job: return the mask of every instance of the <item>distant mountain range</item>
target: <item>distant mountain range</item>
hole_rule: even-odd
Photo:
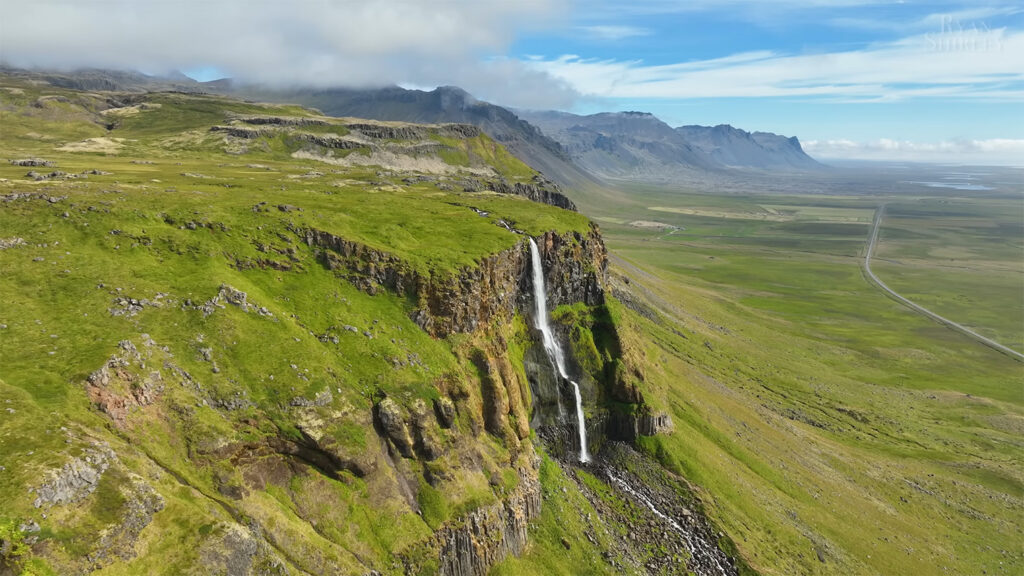
[[[826,168],[804,153],[797,138],[762,132],[750,133],[728,125],[672,127],[646,112],[616,112],[582,116],[563,112],[511,110],[479,100],[458,87],[440,87],[429,92],[392,87],[366,89],[320,88],[271,89],[236,84],[229,79],[201,83],[177,72],[155,77],[141,73],[93,69],[70,72],[27,71],[0,66],[0,73],[31,76],[59,87],[93,91],[157,91],[212,92],[274,102],[290,102],[316,108],[331,116],[424,123],[466,123],[476,125],[526,163],[563,187],[575,187],[609,179],[657,182],[749,171],[814,171]]]
[[[824,167],[804,153],[797,139],[761,132],[750,133],[725,124],[713,127],[695,126],[671,127],[651,114],[642,112],[603,113],[585,116],[549,111],[540,112],[518,111],[520,116],[563,145],[576,163],[589,172],[602,178],[655,181],[672,179],[704,171],[722,172],[732,169],[786,171],[818,170]]]
[[[719,125],[712,127],[692,125],[675,128],[693,147],[698,149],[718,163],[729,167],[756,168],[772,170],[818,170],[824,167],[804,152],[797,137],[788,137],[766,132],[747,132],[729,125]]]

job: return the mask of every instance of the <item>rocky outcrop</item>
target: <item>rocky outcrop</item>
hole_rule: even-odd
[[[29,158],[27,159],[18,159],[10,160],[10,164],[23,167],[50,167],[55,166],[54,162],[38,158]]]
[[[93,551],[86,557],[95,569],[108,565],[117,559],[130,560],[136,556],[135,545],[143,529],[150,524],[155,514],[164,509],[164,500],[153,488],[139,477],[135,476],[121,488],[124,503],[120,518],[100,532],[98,541]]]
[[[103,474],[117,458],[108,445],[96,443],[81,456],[73,459],[67,463],[59,470],[51,473],[50,479],[34,490],[37,496],[34,502],[35,507],[73,504],[83,499],[95,491]]]
[[[365,292],[375,294],[380,288],[411,298],[419,304],[412,318],[420,327],[435,336],[471,332],[499,318],[510,318],[518,306],[524,310],[530,309],[531,300],[528,275],[529,262],[525,242],[481,260],[477,266],[463,268],[451,274],[421,274],[395,255],[315,229],[297,230],[309,246],[319,249],[319,257],[323,264]],[[573,232],[562,235],[549,231],[539,240],[550,290],[549,301],[556,305],[584,302],[591,305],[602,304],[607,262],[606,250],[595,226],[585,234]]]
[[[529,420],[524,391],[528,384],[521,379],[513,368],[506,352],[508,344],[500,336],[489,346],[489,350],[476,349],[471,359],[480,377],[485,429],[494,436],[502,439],[510,450],[517,450],[521,445],[521,441],[529,436]]]
[[[67,521],[95,509],[97,504],[103,502],[108,524],[97,526],[98,530],[90,532],[77,544],[85,547],[84,562],[73,560],[59,566],[58,572],[64,574],[84,574],[105,567],[118,559],[129,560],[136,556],[136,544],[143,530],[152,522],[153,516],[164,508],[164,499],[143,478],[127,470],[110,446],[101,442],[93,442],[80,456],[72,459],[58,470],[51,471],[46,482],[34,490],[37,496],[34,502],[35,508],[45,508],[49,514],[52,507],[64,507],[59,513]],[[116,500],[110,497],[110,488],[118,493]],[[91,504],[86,501],[91,497],[96,500]],[[101,482],[108,488],[100,489]]]
[[[603,430],[609,439],[628,442],[633,442],[640,436],[652,436],[671,432],[674,426],[670,415],[664,412],[653,412],[647,405],[641,405],[633,412],[610,412]]]
[[[444,448],[436,432],[436,422],[433,412],[422,399],[416,399],[410,410],[412,428],[414,432],[415,449],[426,461],[433,461],[442,456]]]
[[[228,135],[236,138],[253,139],[270,135],[274,132],[270,129],[256,128],[252,128],[241,126],[227,126],[217,125],[210,128],[210,132],[222,132]]]
[[[290,573],[283,561],[261,536],[235,523],[222,523],[214,527],[211,537],[204,540],[203,545],[198,552],[205,573],[229,576],[284,576]]]
[[[305,117],[285,116],[244,116],[236,119],[246,124],[257,125],[294,126],[329,125],[327,121],[321,119]]]
[[[488,187],[496,192],[504,194],[511,194],[525,197],[535,202],[547,204],[573,211],[577,210],[575,204],[567,197],[559,191],[557,185],[537,175],[530,184],[517,182],[510,183],[505,180],[492,181],[488,183]]]
[[[129,413],[138,408],[152,404],[164,389],[164,379],[160,370],[152,370],[145,374],[139,374],[144,368],[145,362],[152,354],[152,350],[146,350],[146,359],[131,341],[125,340],[118,343],[119,350],[101,367],[89,375],[86,381],[86,391],[89,398],[100,411],[108,415],[118,427],[124,427]],[[153,341],[144,335],[143,341],[146,349],[154,347]]]
[[[476,138],[484,133],[480,128],[474,125],[461,123],[445,123],[439,125],[439,135],[461,138]]]
[[[519,556],[525,548],[528,540],[528,525],[531,520],[539,516],[541,504],[541,488],[538,476],[539,460],[535,460],[532,468],[519,469],[519,484],[503,502],[479,508],[469,513],[463,522],[444,527],[435,534],[435,538],[440,544],[440,562],[438,572],[441,576],[484,576],[493,565],[510,555]]]
[[[549,232],[537,239],[545,276],[548,303],[550,307],[581,302],[591,306],[597,306],[604,303],[604,290],[607,272],[607,253],[597,226],[592,224],[586,235],[576,233],[564,235]]]
[[[302,141],[326,148],[339,149],[365,148],[372,145],[367,140],[429,142],[433,136],[461,139],[477,138],[483,133],[479,128],[466,124],[450,124],[432,125],[369,123],[365,122],[347,123],[333,123],[317,118],[268,116],[251,116],[245,117],[229,118],[227,125],[217,125],[210,128],[210,132],[220,132],[236,138],[250,139],[271,136],[277,133],[287,133]],[[332,134],[323,134],[291,131],[290,129],[308,126],[329,126],[336,125],[339,129],[354,132],[359,138],[349,138]],[[53,165],[40,160],[18,160],[20,166],[48,166]]]
[[[319,249],[319,256],[326,266],[363,291],[374,294],[381,288],[412,298],[420,304],[412,319],[427,332],[440,337],[459,332],[471,332],[497,319],[511,317],[518,305],[520,310],[530,310],[528,259],[524,241],[505,251],[482,258],[478,265],[463,269],[451,275],[424,275],[414,270],[408,263],[389,253],[321,231],[311,230],[298,231],[309,246]],[[607,257],[599,232],[594,226],[587,234],[571,233],[563,235],[548,232],[540,241],[550,293],[549,300],[555,305],[582,301],[595,306],[603,302]]]
[[[444,454],[445,448],[439,433],[440,425],[444,425],[443,419],[422,399],[415,399],[407,411],[393,399],[387,396],[376,405],[375,414],[379,430],[390,446],[405,458],[419,458],[426,461],[436,460]]]
[[[249,301],[247,293],[234,288],[227,284],[223,284],[219,287],[218,294],[208,301],[200,305],[193,305],[187,300],[183,307],[185,309],[192,307],[202,312],[204,317],[209,316],[215,312],[218,308],[222,309],[226,307],[221,302],[226,302],[241,309],[246,313],[253,312],[265,317],[273,317],[273,314],[265,307],[257,305]]]
[[[9,249],[14,247],[21,246],[25,245],[26,243],[24,239],[20,237],[14,237],[10,238],[0,238],[0,250]]]
[[[442,428],[449,428],[453,425],[456,414],[456,410],[454,402],[448,397],[444,396],[434,401],[434,408],[437,414],[439,422]]]
[[[522,196],[532,201],[551,205],[573,211],[577,210],[576,205],[563,194],[555,183],[538,174],[533,177],[532,181],[528,183],[518,182],[510,182],[503,178],[487,181],[470,178],[458,182],[465,192],[477,192],[487,190],[499,193]]]
[[[301,133],[294,135],[297,139],[314,145],[332,149],[345,150],[363,148],[369,147],[367,143],[358,140],[330,134],[317,134]]]
[[[385,398],[376,406],[376,417],[387,438],[403,457],[408,458],[416,457],[413,451],[414,442],[405,422],[405,414],[399,405],[391,398]]]
[[[424,139],[429,134],[430,130],[425,127],[410,125],[394,125],[370,123],[353,123],[346,126],[350,130],[356,131],[368,138],[379,139],[412,140]]]

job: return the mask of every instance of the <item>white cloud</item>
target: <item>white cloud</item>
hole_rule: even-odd
[[[589,26],[577,26],[576,30],[593,39],[608,41],[616,41],[634,37],[648,36],[652,34],[652,30],[645,28],[633,26],[617,25],[591,25]]]
[[[682,98],[811,96],[871,100],[890,100],[934,96],[971,99],[990,99],[993,91],[1010,100],[1020,100],[1024,73],[1024,32],[998,29],[965,33],[921,34],[895,41],[873,45],[861,50],[791,55],[763,51],[739,54],[724,58],[662,65],[647,65],[640,61],[597,60],[568,56],[544,60],[530,60],[530,66],[564,80],[581,93],[592,96],[619,98]]]
[[[918,142],[883,138],[874,141],[860,142],[844,139],[803,141],[802,146],[807,153],[814,157],[822,159],[875,160],[880,161],[903,161],[997,165],[1024,166],[1024,139],[961,140],[932,142]]]
[[[414,0],[204,0],[3,0],[3,17],[0,21],[0,59],[12,65],[61,68],[100,67],[144,70],[152,73],[212,66],[236,78],[253,82],[361,86],[403,82],[421,85],[457,84],[478,95],[512,105],[534,104],[549,98],[549,106],[561,105],[574,96],[564,83],[551,80],[544,72],[500,58],[520,31],[555,25],[567,15],[566,0],[518,0],[514,2],[465,0],[424,1]]]
[[[894,18],[877,15],[840,16],[828,19],[828,23],[837,27],[874,31],[881,31],[906,35],[912,33],[936,33],[967,32],[973,30],[990,30],[989,19],[1003,18],[1024,12],[1022,8],[1015,6],[1000,6],[992,5],[967,8],[960,8],[947,11],[933,13],[911,20]]]

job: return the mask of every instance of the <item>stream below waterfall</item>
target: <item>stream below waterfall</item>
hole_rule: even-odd
[[[648,495],[634,487],[609,467],[605,467],[604,472],[614,486],[631,497],[635,501],[650,510],[655,516],[668,523],[671,528],[681,536],[691,557],[688,567],[700,576],[733,576],[738,572],[730,561],[727,555],[719,549],[710,530],[701,530],[697,524],[691,521],[688,527],[683,525],[671,516],[661,511]]]
[[[615,456],[611,460],[588,466],[591,472],[601,471],[609,486],[651,513],[670,528],[671,532],[662,534],[666,536],[672,532],[678,535],[678,544],[688,552],[690,557],[686,567],[698,576],[735,576],[738,572],[732,560],[719,548],[713,531],[705,519],[673,504],[674,499],[664,491],[664,487],[648,486],[634,480],[629,480],[633,475],[614,467]],[[565,352],[556,338],[550,323],[547,307],[544,271],[540,251],[535,241],[530,237],[531,268],[534,300],[536,308],[534,316],[535,326],[541,333],[543,346],[557,380],[568,382],[573,392],[580,448],[579,461],[587,465],[592,459],[588,449],[584,411],[579,385],[568,376]],[[680,509],[685,517],[678,519],[674,516]],[[667,513],[659,507],[659,502],[667,506]]]

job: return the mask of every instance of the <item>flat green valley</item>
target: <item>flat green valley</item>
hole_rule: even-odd
[[[986,347],[899,304],[867,281],[862,268],[874,209],[887,204],[873,267],[882,280],[911,299],[1019,350],[1024,331],[1024,275],[1021,188],[998,193],[926,194],[906,185],[903,191],[812,195],[743,194],[727,195],[636,186],[619,196],[595,196],[610,209],[596,212],[623,283],[638,299],[637,309],[653,311],[633,319],[651,338],[652,353],[661,363],[664,401],[678,426],[675,434],[654,438],[652,452],[717,497],[714,514],[758,569],[777,574],[816,573],[871,574],[1014,573],[1020,569],[1022,482],[1020,462],[1024,368],[1018,360]]]

